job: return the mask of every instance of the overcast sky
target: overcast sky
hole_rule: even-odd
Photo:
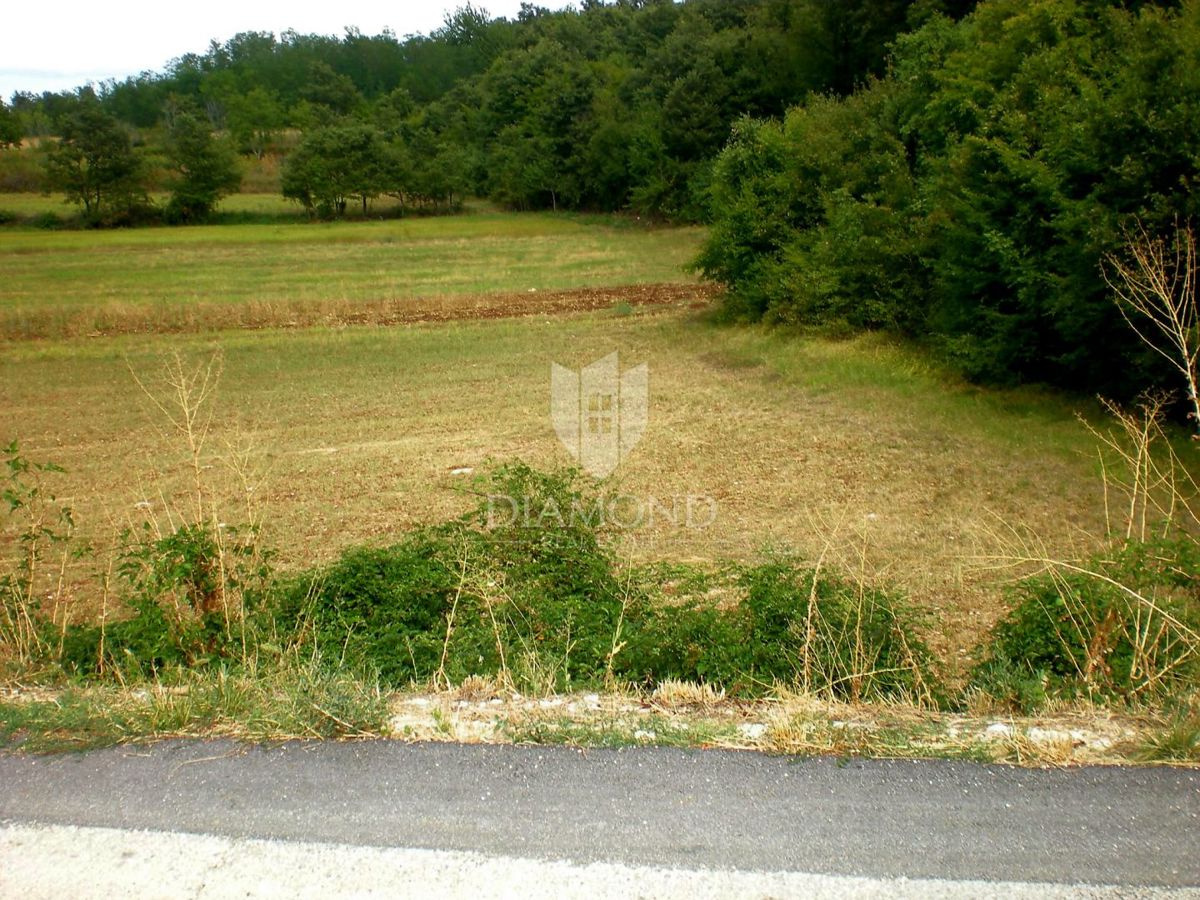
[[[56,91],[148,70],[161,70],[167,61],[188,52],[205,52],[211,39],[222,41],[243,30],[280,33],[290,27],[300,32],[341,35],[347,26],[356,26],[365,34],[376,34],[389,27],[398,35],[429,32],[441,26],[446,11],[465,4],[466,0],[348,0],[313,4],[291,0],[202,0],[182,4],[146,0],[9,0],[0,16],[0,96],[8,100],[14,91]],[[474,0],[494,16],[515,17],[521,0]],[[540,0],[539,5],[555,9],[575,5],[565,0]]]

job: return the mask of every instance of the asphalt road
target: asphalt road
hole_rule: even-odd
[[[20,836],[36,833],[27,826],[69,826],[203,835],[215,838],[474,854],[473,858],[596,864],[663,870],[786,873],[859,878],[876,885],[896,879],[1002,883],[1182,888],[1200,886],[1200,771],[1168,768],[1100,768],[1031,770],[953,762],[796,760],[753,753],[640,748],[617,751],[377,742],[297,743],[259,749],[225,742],[181,742],[50,757],[0,755],[0,822]],[[7,888],[2,871],[18,856],[10,843],[0,842],[0,894]]]

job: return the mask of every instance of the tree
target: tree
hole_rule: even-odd
[[[386,144],[377,130],[370,125],[350,124],[320,128],[306,135],[298,148],[286,161],[282,175],[282,192],[285,197],[301,202],[308,211],[326,217],[343,216],[349,197],[359,197],[364,215],[370,199],[389,191],[389,186],[383,182],[390,162]]]
[[[233,96],[226,102],[226,120],[231,135],[239,147],[254,154],[258,159],[262,159],[271,145],[276,135],[285,123],[283,110],[275,94],[261,87],[255,87],[246,94]]]
[[[336,115],[347,115],[363,101],[358,89],[350,78],[337,72],[329,64],[318,60],[311,65],[307,82],[301,91],[301,98],[314,106],[324,107]]]
[[[68,201],[83,205],[85,217],[91,222],[100,222],[129,212],[145,198],[143,164],[133,148],[128,134],[118,121],[104,111],[95,99],[85,99],[62,120],[60,141],[49,149],[45,161],[47,181],[50,189],[65,192]]]
[[[226,143],[214,138],[208,122],[190,113],[184,112],[177,115],[167,137],[166,153],[172,172],[170,187],[172,193],[167,208],[167,216],[171,221],[190,222],[202,220],[208,216],[220,198],[237,190],[241,182],[241,175],[234,152]]]
[[[0,100],[0,149],[10,146],[20,145],[23,135],[23,131],[21,123],[16,113]]]

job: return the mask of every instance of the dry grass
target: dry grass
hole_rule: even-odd
[[[1090,707],[1075,707],[1033,717],[1003,717],[938,713],[901,704],[852,704],[833,702],[783,689],[770,699],[746,703],[715,697],[702,685],[675,683],[662,693],[580,694],[529,698],[511,695],[464,697],[460,691],[398,694],[391,699],[391,734],[399,739],[491,743],[528,742],[598,746],[663,745],[754,750],[791,755],[890,758],[955,758],[1029,766],[1119,764],[1139,761],[1170,736],[1172,724],[1155,717],[1120,716]],[[664,697],[701,699],[705,702],[662,703]],[[1188,762],[1187,756],[1175,753],[1173,762]]]
[[[673,679],[667,679],[657,685],[650,697],[650,702],[658,708],[666,710],[694,709],[701,710],[713,708],[725,699],[725,691],[716,689],[710,684],[678,681]]]
[[[64,689],[0,688],[0,742],[13,741],[34,752],[145,742],[175,737],[227,737],[247,741],[338,738],[481,743],[557,743],[584,747],[667,746],[753,750],[786,755],[889,758],[953,758],[1036,767],[1161,762],[1196,765],[1196,723],[1148,716],[1121,715],[1083,705],[1022,718],[938,713],[901,704],[852,704],[833,702],[784,690],[762,701],[740,702],[713,696],[704,686],[676,683],[666,694],[705,701],[663,705],[662,694],[619,693],[522,696],[497,683],[475,678],[451,690],[381,694],[376,687],[345,676],[323,676],[313,664],[292,664],[234,675],[222,672],[194,673],[170,684],[100,685]]]
[[[0,410],[31,458],[54,460],[67,468],[57,493],[70,499],[86,537],[103,540],[140,505],[155,508],[185,495],[193,474],[190,460],[157,431],[160,414],[144,398],[129,373],[156,370],[167,348],[199,360],[220,345],[225,368],[210,443],[214,449],[244,442],[261,450],[251,462],[261,477],[253,488],[285,567],[327,560],[351,543],[387,541],[411,526],[456,514],[475,502],[454,471],[518,457],[543,467],[569,463],[548,419],[549,368],[552,360],[575,368],[618,349],[626,366],[646,361],[650,370],[650,426],[616,476],[616,488],[633,496],[711,495],[720,507],[708,529],[675,529],[664,521],[626,536],[633,557],[696,560],[753,557],[767,543],[793,545],[817,558],[836,525],[843,537],[825,562],[899,584],[939,616],[934,647],[953,661],[994,621],[1000,609],[989,574],[968,567],[994,515],[1050,536],[1061,551],[1103,530],[1103,503],[1089,435],[1061,401],[1027,392],[980,392],[929,370],[908,353],[868,337],[849,342],[799,341],[757,329],[716,329],[684,309],[423,325],[406,328],[225,333],[217,337],[133,337],[7,346],[0,354]],[[235,480],[217,505],[236,509],[246,500]],[[221,468],[223,454],[214,450],[201,464]]]

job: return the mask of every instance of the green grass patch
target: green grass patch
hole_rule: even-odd
[[[125,685],[110,683],[67,687],[48,700],[0,700],[0,743],[33,752],[83,751],[111,745],[142,742],[170,737],[229,736],[252,741],[383,736],[387,733],[388,701],[376,686],[341,673],[327,673],[314,665],[291,663],[237,672],[222,668],[177,672],[173,678]]]
[[[529,720],[506,721],[502,726],[504,735],[514,743],[523,743],[609,749],[643,746],[692,748],[734,743],[739,737],[735,725],[700,719],[673,718],[651,714],[633,720],[616,716],[604,716],[585,720],[563,717]]]
[[[247,304],[285,324],[292,309],[304,308],[352,310],[355,304],[447,295],[518,292],[686,280],[680,271],[701,237],[700,228],[633,229],[613,218],[606,224],[570,215],[482,213],[455,216],[319,223],[232,224],[105,231],[10,230],[0,242],[0,266],[6,274],[0,289],[0,336],[10,338],[56,336],[117,329],[127,320],[126,330],[177,330],[182,322],[210,319],[215,328]]]

